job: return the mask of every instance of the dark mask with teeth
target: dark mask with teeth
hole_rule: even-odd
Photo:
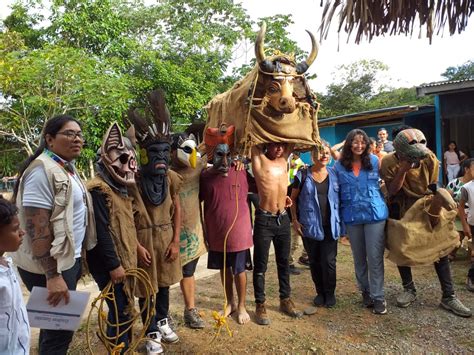
[[[113,180],[119,184],[125,186],[129,186],[135,184],[135,175],[137,171],[137,164],[135,152],[129,140],[123,137],[118,124],[114,122],[109,128],[104,138],[101,148],[100,160],[107,170]]]

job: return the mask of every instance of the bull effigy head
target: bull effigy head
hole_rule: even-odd
[[[292,113],[296,107],[296,102],[293,89],[294,79],[303,75],[314,61],[318,53],[318,45],[312,33],[307,31],[311,39],[312,45],[312,49],[307,59],[301,62],[296,64],[294,60],[289,57],[284,55],[266,58],[263,45],[266,28],[265,21],[261,27],[255,43],[255,53],[260,72],[269,79],[264,81],[264,95],[269,105],[276,111],[280,113]]]

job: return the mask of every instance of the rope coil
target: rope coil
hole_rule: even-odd
[[[94,300],[91,305],[91,309],[88,314],[86,331],[88,350],[90,354],[94,354],[91,343],[90,331],[92,318],[94,311],[97,311],[98,319],[98,331],[96,334],[106,349],[108,354],[120,354],[126,345],[122,342],[118,344],[118,339],[126,333],[132,334],[133,326],[137,320],[141,320],[141,314],[146,312],[146,319],[138,336],[135,341],[130,336],[130,342],[125,354],[134,354],[139,344],[150,339],[146,337],[146,331],[155,313],[154,300],[154,290],[149,277],[145,270],[139,268],[125,270],[126,277],[134,278],[143,284],[146,293],[145,302],[139,313],[135,311],[128,321],[118,322],[118,309],[114,292],[114,285],[111,280],[107,285]],[[114,312],[116,323],[109,322],[107,318],[107,311],[104,310],[104,303],[107,308],[106,300],[112,301],[113,307],[109,312]],[[107,335],[107,328],[114,328],[114,336]],[[126,326],[125,330],[119,331],[122,326]]]

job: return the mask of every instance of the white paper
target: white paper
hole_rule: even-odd
[[[68,330],[75,331],[79,326],[90,296],[90,292],[73,291],[69,290],[70,298],[69,303],[66,305],[63,299],[55,308],[47,303],[48,292],[46,288],[40,287],[33,287],[33,288],[26,306],[29,320],[30,326],[43,329],[56,330]]]

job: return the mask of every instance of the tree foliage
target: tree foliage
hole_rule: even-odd
[[[446,71],[441,74],[444,77],[448,80],[465,80],[470,79],[470,80],[474,79],[474,60],[470,60],[465,63],[461,65],[457,66],[451,66],[446,69]]]
[[[329,117],[336,116],[382,108],[406,105],[415,105],[431,103],[432,98],[428,97],[422,98],[417,98],[415,88],[395,88],[391,87],[386,84],[387,80],[380,80],[388,69],[387,65],[377,60],[362,60],[346,65],[339,66],[334,74],[335,81],[327,87],[327,93],[318,95],[321,105],[320,117]]]

